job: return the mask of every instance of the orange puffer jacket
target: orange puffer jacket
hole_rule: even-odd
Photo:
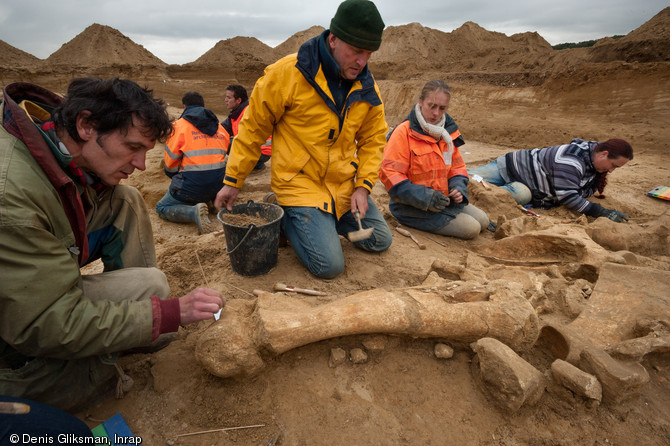
[[[455,144],[450,164],[446,164],[444,154],[447,150],[447,145],[442,139],[438,142],[432,137],[420,133],[410,127],[410,120],[403,122],[395,129],[385,148],[380,174],[380,179],[388,191],[395,185],[405,180],[409,180],[412,184],[419,184],[449,194],[448,180],[453,177],[459,175],[467,177],[466,167],[458,148]],[[457,128],[450,136],[455,140],[460,137],[460,132]]]

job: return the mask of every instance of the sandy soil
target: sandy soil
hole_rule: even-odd
[[[174,297],[203,284],[223,291],[231,306],[253,306],[255,289],[270,291],[275,282],[327,292],[327,296],[303,298],[316,306],[366,290],[381,289],[391,291],[440,283],[477,286],[501,279],[518,286],[536,311],[541,325],[580,326],[581,335],[603,348],[647,334],[623,325],[640,308],[627,285],[658,306],[646,317],[666,328],[670,325],[670,225],[669,202],[645,196],[654,186],[670,186],[670,54],[670,7],[618,42],[604,39],[591,49],[554,51],[535,33],[510,36],[489,32],[469,22],[450,34],[413,24],[387,29],[382,47],[371,62],[385,101],[389,125],[397,125],[409,111],[426,79],[444,78],[454,89],[450,111],[468,141],[462,151],[468,166],[480,165],[510,150],[568,143],[572,137],[597,140],[618,137],[631,141],[636,158],[611,175],[602,206],[621,210],[632,218],[627,224],[588,219],[561,208],[540,212],[540,219],[524,213],[502,192],[471,183],[471,201],[500,224],[497,233],[486,232],[470,242],[410,230],[426,247],[425,251],[396,231],[389,251],[376,255],[361,252],[342,239],[347,271],[333,280],[316,280],[299,262],[290,247],[279,248],[278,265],[265,276],[247,277],[233,273],[222,232],[199,236],[196,226],[163,222],[152,209],[170,183],[160,167],[161,147],[149,152],[146,171],[136,173],[126,182],[141,189],[150,210],[160,268],[167,273]],[[282,445],[342,444],[523,445],[670,445],[670,358],[666,349],[656,349],[640,359],[650,379],[636,394],[617,402],[594,402],[576,394],[552,380],[551,362],[562,357],[550,340],[541,335],[532,348],[518,353],[546,377],[547,388],[538,402],[513,412],[500,407],[477,378],[475,354],[467,342],[375,334],[345,336],[308,344],[277,356],[265,355],[266,369],[252,378],[224,379],[213,376],[195,359],[197,342],[213,321],[180,329],[177,340],[159,353],[123,356],[119,362],[136,383],[123,399],[110,399],[78,415],[92,426],[120,412],[144,444],[225,445]],[[124,62],[110,68],[92,58],[89,66],[65,69],[26,57],[24,66],[2,64],[2,84],[17,80],[34,81],[61,92],[71,75],[117,73],[146,83],[167,99],[175,116],[180,95],[187,89],[198,89],[214,111],[224,118],[223,87],[234,80],[251,87],[273,55],[258,56],[245,65],[241,46],[260,43],[233,39],[216,44],[225,57],[213,49],[189,65],[167,67],[138,51],[136,64]],[[248,178],[238,202],[260,201],[270,189],[269,169]],[[329,366],[331,348],[368,350],[368,362]],[[631,298],[599,318],[591,295]],[[94,27],[97,45],[128,49],[124,38]],[[392,229],[398,224],[388,211],[388,195],[378,182],[372,194]],[[452,359],[436,359],[433,348],[439,340],[456,348]],[[626,273],[600,281],[600,272],[613,262],[625,266]],[[57,61],[68,60],[67,52],[94,39],[74,39],[59,50]],[[180,437],[192,432],[253,425],[263,426]],[[304,39],[320,31],[316,27],[299,34]],[[609,326],[609,335],[595,328],[599,322]],[[295,51],[295,42],[281,48],[282,53]],[[593,318],[593,328],[582,320]]]

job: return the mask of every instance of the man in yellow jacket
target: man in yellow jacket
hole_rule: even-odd
[[[303,44],[297,54],[287,56],[266,68],[264,75],[255,85],[250,100],[250,106],[239,125],[239,132],[233,143],[223,187],[215,200],[216,208],[231,208],[245,179],[254,167],[261,154],[260,148],[269,133],[273,138],[272,187],[277,202],[285,211],[280,228],[299,258],[314,275],[323,278],[332,278],[344,271],[344,260],[339,237],[359,229],[355,214],[359,214],[363,228],[374,228],[371,238],[353,243],[359,248],[373,252],[382,252],[391,245],[392,235],[385,221],[369,195],[377,180],[388,128],[378,87],[368,69],[367,63],[372,53],[380,47],[384,23],[375,5],[369,0],[346,0],[340,4],[328,30]]]

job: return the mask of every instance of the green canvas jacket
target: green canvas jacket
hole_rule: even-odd
[[[80,264],[86,259],[86,215],[78,187],[61,168],[41,133],[25,111],[17,106],[20,100],[26,99],[53,107],[61,100],[57,95],[30,83],[9,84],[3,91],[2,122],[0,129],[0,285],[0,361],[13,367],[19,362],[36,357],[43,357],[70,360],[117,352],[152,342],[152,301],[123,302],[93,301],[86,298],[81,287]],[[91,194],[90,207],[95,208],[95,195]]]

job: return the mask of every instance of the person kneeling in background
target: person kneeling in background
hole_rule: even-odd
[[[441,80],[432,80],[424,86],[418,102],[412,109],[407,119],[393,130],[386,145],[380,173],[380,178],[390,196],[389,210],[401,224],[437,234],[472,240],[483,230],[489,227],[490,221],[486,213],[468,202],[468,177],[465,164],[458,149],[465,143],[457,125],[447,113],[451,95],[449,86]]]
[[[211,232],[208,203],[213,201],[224,179],[226,151],[229,141],[229,135],[219,123],[216,115],[204,106],[204,98],[197,92],[192,91],[184,94],[182,100],[184,111],[178,120],[173,123],[174,133],[167,139],[164,154],[165,174],[172,179],[168,192],[156,205],[157,214],[164,219],[174,222],[191,222],[196,223],[201,234]]]

